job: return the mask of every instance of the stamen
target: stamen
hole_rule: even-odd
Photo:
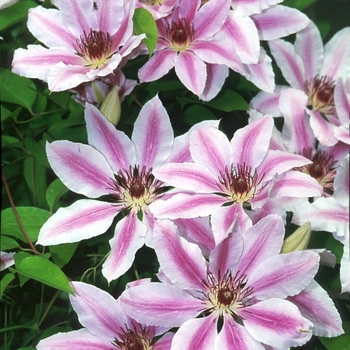
[[[335,110],[334,95],[335,83],[332,79],[325,76],[320,77],[318,75],[314,78],[309,80],[304,83],[305,91],[309,98],[309,103],[308,108],[316,110],[324,114],[334,114]]]
[[[265,185],[259,187],[260,181],[261,183],[263,177],[259,178],[257,172],[251,173],[251,167],[244,165],[243,166],[239,164],[236,166],[226,167],[224,172],[220,172],[219,181],[218,185],[222,190],[224,194],[228,200],[240,203],[248,202],[254,198],[256,194],[257,194],[262,190]]]
[[[179,52],[186,50],[191,44],[193,40],[194,36],[194,31],[193,24],[188,23],[186,19],[182,18],[178,23],[172,22],[170,25],[169,23],[166,31],[167,37],[171,47],[176,51]]]
[[[78,55],[84,58],[86,62],[86,66],[91,68],[96,69],[106,64],[112,55],[112,40],[111,36],[107,33],[90,29],[89,35],[85,31],[83,36],[76,40],[76,44],[74,45],[77,55]]]
[[[160,180],[156,180],[152,173],[152,169],[147,170],[144,166],[140,172],[139,166],[130,167],[129,170],[120,170],[110,186],[111,192],[110,194],[113,199],[119,203],[124,204],[125,208],[126,209],[131,211],[137,213],[153,202],[156,198],[160,198],[167,189]]]
[[[333,194],[334,190],[333,184],[336,173],[336,167],[334,167],[335,163],[333,155],[321,150],[315,151],[311,148],[306,149],[300,154],[314,163],[308,164],[301,167],[294,168],[294,169],[302,172],[308,174],[317,180],[321,186],[323,186],[325,196],[329,196]]]

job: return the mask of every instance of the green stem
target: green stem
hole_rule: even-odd
[[[18,326],[12,326],[1,329],[0,328],[0,333],[2,333],[18,329],[29,329],[38,330],[38,327],[36,326],[16,325]]]

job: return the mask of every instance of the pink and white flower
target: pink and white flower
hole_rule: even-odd
[[[294,45],[284,40],[269,41],[271,52],[281,70],[283,75],[292,88],[303,91],[305,97],[304,109],[310,116],[310,124],[316,138],[324,145],[333,146],[340,140],[349,144],[349,136],[348,132],[350,107],[349,86],[347,80],[350,75],[350,47],[348,43],[350,39],[350,27],[346,27],[335,34],[324,47],[319,31],[311,21],[308,26],[297,34]],[[253,108],[267,114],[266,107],[270,108],[272,113],[277,110],[279,96],[282,89],[279,85],[273,95],[261,91],[251,103]]]
[[[54,349],[69,350],[73,349],[77,350],[96,349],[106,350],[117,349],[129,349],[133,348],[159,350],[170,350],[173,333],[168,333],[156,340],[154,339],[166,331],[163,327],[157,327],[147,326],[139,324],[126,315],[120,305],[118,300],[114,299],[110,294],[92,285],[81,282],[72,282],[72,286],[76,296],[69,295],[69,298],[73,308],[78,315],[79,321],[84,328],[69,332],[56,334],[40,341],[36,348],[39,350],[50,350]]]
[[[313,230],[320,231],[326,230],[333,233],[334,238],[341,242],[344,246],[343,255],[341,261],[340,275],[342,288],[342,292],[350,292],[350,279],[349,224],[349,154],[344,159],[337,171],[334,181],[334,194],[330,197],[323,197],[318,199],[312,203],[307,202],[294,212],[293,217],[293,222],[299,226],[309,221]]]
[[[94,106],[86,104],[85,115],[89,145],[64,141],[56,141],[47,145],[47,155],[52,168],[66,186],[71,190],[90,198],[98,198],[102,196],[108,196],[110,200],[80,199],[67,208],[61,208],[44,224],[39,233],[38,244],[47,245],[54,245],[66,242],[75,242],[102,234],[108,229],[119,212],[125,210],[127,215],[117,223],[114,237],[110,240],[111,252],[103,265],[102,272],[109,282],[127,271],[132,264],[136,251],[145,243],[151,246],[154,218],[148,207],[150,203],[158,201],[168,188],[163,182],[155,178],[153,171],[161,165],[171,161],[190,161],[190,154],[188,148],[188,133],[174,140],[173,132],[168,114],[157,96],[144,105],[135,124],[131,140],[122,132],[117,130]],[[217,126],[217,122],[205,122],[204,125]],[[142,221],[137,217],[142,215]]]
[[[308,164],[312,162],[301,156],[277,150],[269,150],[269,145],[274,124],[272,116],[267,115],[262,118],[237,131],[230,142],[220,130],[209,127],[194,130],[190,136],[190,151],[194,163],[173,164],[169,163],[156,169],[154,173],[157,178],[177,188],[180,193],[176,194],[167,200],[161,200],[151,204],[150,209],[157,218],[166,218],[170,219],[202,217],[211,215],[211,221],[216,243],[220,242],[232,228],[236,221],[243,231],[253,224],[247,213],[263,206],[269,197],[280,198],[291,194],[295,197],[304,198],[318,196],[322,193],[322,187],[308,175],[288,170]]]
[[[37,78],[46,81],[51,91],[61,91],[73,88],[81,84],[112,73],[119,65],[124,57],[128,56],[133,50],[139,46],[144,35],[134,36],[132,18],[135,6],[135,0],[126,1],[120,0],[78,0],[66,1],[60,0],[57,5],[59,9],[46,9],[40,6],[30,10],[28,17],[28,27],[32,34],[46,46],[38,45],[29,45],[27,49],[16,49],[12,65],[14,73],[31,78]]]
[[[137,0],[136,3],[136,8],[143,8],[150,12],[156,21],[160,18],[165,17],[171,14],[177,4],[178,4],[179,0]]]
[[[127,289],[119,298],[125,312],[139,322],[170,327],[179,327],[173,339],[171,350],[202,349],[263,349],[267,346],[282,348],[301,345],[307,342],[313,333],[318,334],[328,328],[330,336],[335,336],[343,333],[339,315],[329,297],[311,300],[313,307],[323,306],[320,313],[324,322],[313,328],[313,314],[308,320],[299,310],[296,304],[286,300],[287,297],[298,295],[311,283],[319,265],[319,255],[311,251],[302,251],[285,254],[279,254],[283,242],[284,228],[282,219],[277,214],[266,217],[250,228],[242,235],[238,232],[233,232],[211,252],[208,261],[202,256],[199,248],[178,236],[175,225],[166,219],[157,222],[154,234],[156,238],[155,248],[164,278],[164,283],[149,283]],[[318,285],[315,290],[322,290]],[[309,292],[315,297],[317,293]]]
[[[14,252],[10,252],[0,251],[0,271],[2,271],[11,266],[15,264],[14,256],[15,254]]]

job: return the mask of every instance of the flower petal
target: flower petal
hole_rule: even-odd
[[[64,243],[71,243],[94,237],[103,233],[109,228],[112,223],[114,218],[120,209],[114,205],[109,203],[92,200],[87,200],[83,199],[77,201],[70,206],[65,208],[59,208],[57,212],[52,216],[48,220],[42,227],[39,233],[37,244],[45,245],[54,245]]]
[[[240,309],[239,313],[244,319],[244,324],[249,333],[257,340],[266,344],[280,348],[287,348],[293,346],[299,346],[304,344],[312,337],[312,323],[301,315],[297,307],[288,301],[274,298],[260,302],[251,306]]]
[[[168,157],[173,145],[174,135],[170,120],[166,110],[157,95],[143,106],[135,123],[132,138],[136,148],[137,162],[141,167],[154,168],[162,164]]]
[[[318,285],[316,281],[312,280],[306,288],[300,293],[292,297],[288,297],[288,300],[297,305],[303,316],[313,322],[314,326],[313,331],[313,335],[324,337],[335,337],[344,333],[341,325],[342,323],[340,316],[331,299],[325,290]]]
[[[284,299],[288,296],[294,295],[301,292],[310,282],[318,270],[320,258],[318,254],[314,252],[305,250],[303,251],[297,251],[286,254],[282,254],[274,256],[261,263],[251,274],[249,278],[249,284],[254,290],[254,295],[256,298],[265,300],[272,297]]]
[[[205,87],[207,74],[206,71],[206,66],[202,59],[190,51],[184,51],[179,53],[175,59],[175,71],[178,77],[183,84],[192,92],[198,96],[202,94]]]
[[[136,159],[135,150],[135,146],[125,134],[125,133],[118,130],[107,119],[96,107],[90,104],[86,103],[85,108],[85,118],[87,126],[88,140],[89,144],[97,149],[105,156],[113,171],[116,175],[120,169],[129,169],[130,165],[134,164]]]
[[[122,219],[117,223],[114,236],[109,242],[111,247],[111,251],[102,267],[102,272],[108,282],[116,279],[126,272],[131,266],[134,260],[136,251],[144,244],[147,227],[140,221],[138,219],[136,215],[130,213],[128,216]]]
[[[173,285],[155,282],[126,289],[119,298],[121,304],[124,311],[138,322],[143,324],[167,327],[178,327],[188,320],[195,318],[199,313],[203,306],[202,302],[183,290]]]
[[[40,341],[36,348],[39,350],[50,350],[54,349],[61,350],[87,350],[85,349],[94,350],[111,350],[111,340],[107,339],[102,339],[91,334],[88,330],[84,329],[80,329],[80,330],[63,333],[58,333],[51,336]]]
[[[266,155],[269,145],[274,123],[272,116],[267,115],[236,131],[231,141],[233,152],[233,164],[238,164],[250,167],[254,170],[261,162]]]
[[[232,148],[225,134],[219,130],[209,127],[194,130],[191,134],[190,139],[190,149],[192,157],[196,164],[198,164],[208,169],[213,174],[217,176],[224,172],[226,167],[231,165],[232,161]],[[217,190],[218,186],[216,184],[215,189]],[[215,183],[219,182],[216,178]]]
[[[155,222],[154,233],[154,247],[160,264],[165,275],[170,279],[172,283],[181,288],[186,289],[202,290],[202,281],[206,279],[206,262],[198,246],[194,243],[190,243],[178,235],[175,225],[170,220],[160,220]]]
[[[155,201],[149,205],[150,210],[156,218],[166,218],[170,219],[185,218],[189,218],[204,217],[209,215],[218,207],[219,207],[226,202],[226,199],[220,196],[213,194],[197,194],[181,193],[175,195],[171,198],[165,201],[161,200]]]
[[[128,320],[123,310],[116,300],[108,293],[92,285],[81,282],[72,282],[75,296],[70,295],[70,301],[79,318],[79,322],[93,334],[102,338],[103,339],[113,340],[123,327],[128,324]]]
[[[96,198],[111,193],[110,187],[114,178],[113,172],[103,155],[91,146],[83,144],[66,141],[55,141],[51,144],[47,143],[46,148],[48,159],[52,168],[65,185],[71,190],[77,193],[83,194],[89,197]]]
[[[217,322],[213,316],[209,316],[207,317],[190,320],[184,323],[176,333],[173,339],[172,345],[171,349],[176,350],[210,350],[214,349],[214,345],[217,332]]]
[[[274,40],[279,38],[284,37],[297,32],[306,27],[310,21],[307,16],[298,10],[285,6],[277,5],[269,8],[263,11],[262,13],[251,16],[255,24],[259,31],[260,40]]]

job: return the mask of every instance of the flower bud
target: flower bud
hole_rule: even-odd
[[[307,222],[296,230],[289,236],[284,240],[281,250],[281,253],[288,253],[290,252],[303,250],[307,248],[310,239],[311,233],[311,226],[310,222]]]
[[[116,126],[118,123],[120,119],[121,109],[120,99],[118,91],[118,86],[115,86],[108,94],[102,103],[100,110],[106,118]]]

